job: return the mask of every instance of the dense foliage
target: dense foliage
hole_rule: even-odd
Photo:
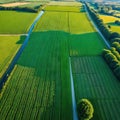
[[[114,5],[109,4],[99,3],[91,3],[97,11],[98,12],[102,14],[110,15],[120,18],[120,16],[119,16],[116,14],[120,12],[117,11],[120,11],[120,6],[118,5],[119,6],[112,4]]]
[[[40,8],[38,9],[33,8],[29,7],[18,7],[20,6],[14,7],[6,7],[0,6],[0,10],[6,10],[4,11],[8,10],[9,12],[9,10],[18,11],[30,12],[37,13],[38,12]]]
[[[118,19],[117,21],[116,19],[115,24],[120,25],[120,21]]]
[[[81,99],[78,103],[77,109],[79,118],[81,119],[79,120],[83,119],[81,120],[87,120],[88,118],[88,120],[92,118],[93,116],[93,114],[94,110],[92,105],[90,101],[86,99]]]
[[[111,42],[113,42],[113,39],[118,38],[120,38],[120,34],[117,32],[112,32],[109,30],[110,26],[109,27],[103,23],[103,22],[102,18],[101,20],[98,14],[95,10],[90,8],[88,4],[86,3],[87,8],[90,15],[96,24],[99,29],[106,39],[110,41]]]
[[[119,80],[120,78],[120,43],[116,42],[115,42],[111,45],[114,46],[110,48],[112,49],[104,49],[103,51],[103,55],[108,64],[114,72],[115,74],[118,78]]]

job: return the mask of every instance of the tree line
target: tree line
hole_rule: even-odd
[[[112,43],[112,42],[116,41],[116,38],[118,42],[119,41],[120,43],[120,34],[117,32],[112,32],[107,25],[105,25],[103,21],[99,16],[98,12],[94,10],[94,9],[89,7],[88,3],[85,3],[85,4],[90,15],[93,20],[103,35],[108,41]],[[117,23],[119,22],[118,20]]]
[[[8,11],[6,10],[10,11],[8,10],[15,11],[20,11],[29,12],[36,13],[40,11],[40,7],[41,7],[40,5],[39,8],[35,9],[37,8],[25,7],[18,7],[20,6],[12,7],[6,7],[0,6],[0,10],[3,11]]]
[[[101,20],[98,14],[94,9],[90,8],[88,4],[86,2],[85,4],[91,17],[97,26],[98,28],[106,39],[110,43],[112,47],[109,49],[104,49],[103,52],[103,56],[104,58],[107,62],[110,67],[113,71],[117,78],[120,80],[120,34],[117,32],[113,32],[109,30],[108,26],[107,26],[104,24],[102,18]]]
[[[113,4],[114,5],[109,4],[97,3],[93,3],[95,4],[91,3],[92,4],[94,5],[95,9],[97,9],[97,12],[104,14],[110,15],[120,18],[120,16],[118,16],[115,14],[119,12],[116,11],[120,11],[120,6],[115,5]]]
[[[103,52],[103,56],[106,61],[116,76],[120,81],[120,55],[116,48],[115,47],[111,47],[111,49],[104,49]],[[119,45],[120,47],[120,44]]]

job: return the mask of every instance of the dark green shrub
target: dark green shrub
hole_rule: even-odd
[[[112,32],[109,39],[111,40],[115,38],[119,38],[120,36],[120,34],[117,32]]]
[[[86,99],[81,99],[78,103],[77,107],[78,115],[79,119],[82,120],[88,120],[92,118],[93,117],[94,109],[90,101]]]
[[[119,38],[115,38],[110,41],[112,42],[119,42],[120,44],[120,38],[118,37]]]
[[[111,53],[111,51],[107,49],[103,49],[103,55],[104,57],[107,53]]]
[[[114,71],[119,80],[120,80],[120,64],[119,62],[115,70]]]
[[[117,69],[118,60],[114,59],[113,59],[110,64],[110,67],[113,68],[113,71],[116,67]]]
[[[112,54],[114,53],[107,53],[105,56],[106,60],[110,63],[113,59],[117,59],[115,55]]]

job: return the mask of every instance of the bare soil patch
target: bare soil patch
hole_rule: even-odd
[[[30,2],[14,2],[16,3],[11,3],[3,4],[0,6],[7,7],[12,7],[24,5],[32,3]]]

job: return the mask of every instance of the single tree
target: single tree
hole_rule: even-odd
[[[92,118],[93,116],[94,109],[91,103],[88,99],[81,99],[78,103],[77,109],[78,113],[78,116],[80,120],[88,120]]]

